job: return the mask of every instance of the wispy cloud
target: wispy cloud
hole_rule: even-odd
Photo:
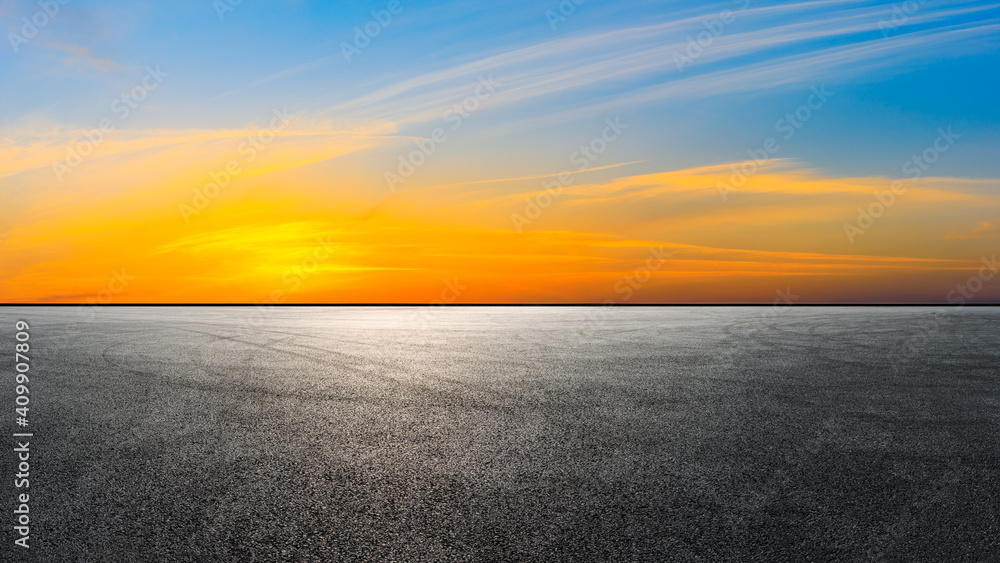
[[[1000,236],[1000,221],[985,221],[979,223],[968,232],[954,232],[946,235],[946,239],[952,240],[975,239]]]
[[[902,63],[924,57],[927,49],[934,49],[937,58],[973,52],[998,44],[997,3],[956,6],[929,6],[914,14],[888,39],[878,30],[893,13],[893,6],[858,6],[854,2],[808,2],[748,9],[739,14],[732,31],[720,35],[693,68],[678,73],[671,55],[686,48],[691,33],[703,30],[702,23],[719,9],[679,20],[578,35],[501,52],[448,67],[436,69],[319,110],[319,115],[357,115],[404,124],[439,118],[441,109],[465,94],[478,75],[491,74],[503,86],[491,100],[491,106],[497,107],[571,91],[604,89],[603,101],[576,102],[549,120],[586,112],[597,113],[632,105],[795,86],[821,80],[903,68]],[[950,22],[960,15],[973,20],[957,25]],[[312,62],[298,68],[312,68]]]
[[[49,48],[66,53],[69,55],[63,59],[63,64],[67,67],[73,67],[96,70],[105,73],[112,73],[126,71],[130,67],[118,63],[110,59],[97,56],[88,48],[83,46],[56,41],[46,44]]]

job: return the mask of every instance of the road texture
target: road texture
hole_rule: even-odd
[[[2,561],[1000,561],[1000,308],[556,308],[139,308],[1,308],[0,352],[6,382],[0,389],[4,447]],[[13,324],[24,319],[31,326],[31,550],[13,547]]]

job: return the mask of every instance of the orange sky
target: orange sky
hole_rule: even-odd
[[[58,149],[41,146],[4,155],[3,174],[24,186],[16,205],[2,211],[8,236],[0,247],[4,262],[3,299],[9,302],[485,302],[770,302],[788,293],[798,302],[849,301],[925,301],[927,295],[941,297],[978,270],[983,257],[992,257],[990,222],[970,223],[969,217],[1000,217],[999,181],[937,178],[904,181],[888,209],[851,242],[844,225],[857,222],[858,207],[871,207],[878,193],[891,191],[891,178],[832,178],[780,159],[767,162],[740,187],[724,194],[719,182],[732,182],[732,165],[628,176],[628,165],[575,174],[575,182],[559,189],[551,175],[448,184],[425,177],[421,187],[387,194],[380,177],[357,172],[357,164],[330,158],[369,149],[383,140],[372,134],[287,130],[241,166],[214,198],[195,195],[236,157],[232,147],[251,131],[155,132],[146,137],[120,136],[108,139],[86,163],[57,181],[47,164]],[[998,291],[987,283],[977,297],[996,296]]]

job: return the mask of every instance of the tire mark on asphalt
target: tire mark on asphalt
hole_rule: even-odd
[[[368,398],[337,395],[313,389],[298,391],[279,391],[274,389],[242,383],[238,383],[222,374],[211,372],[208,365],[191,363],[191,368],[200,369],[221,379],[219,383],[200,384],[189,379],[175,377],[162,373],[137,369],[116,358],[111,349],[135,343],[139,340],[134,338],[129,341],[115,343],[102,350],[101,357],[110,367],[131,374],[163,381],[173,385],[201,391],[225,393],[236,395],[243,393],[283,398],[293,398],[301,400],[320,401],[327,400],[369,404],[402,406],[414,404],[420,401],[396,400],[386,396]],[[381,382],[387,382],[403,391],[416,392],[431,398],[440,398],[448,394],[447,390],[435,389],[418,381],[405,382],[395,378],[371,373],[367,370],[353,366],[340,365],[360,375],[360,379],[371,382],[373,376]],[[328,367],[334,363],[329,360],[310,355],[264,345],[231,336],[216,339],[215,341],[230,341],[277,353],[287,354],[306,359]],[[465,404],[472,408],[492,410],[497,406],[473,403]],[[209,333],[176,327],[165,327],[171,329],[213,336],[217,336]],[[485,388],[480,388],[485,393],[502,394]],[[146,358],[150,363],[165,363],[151,358]],[[313,347],[308,348],[325,352],[333,352]],[[440,378],[424,376],[424,380]],[[342,354],[353,359],[354,355]],[[442,378],[440,382],[446,382],[447,378]],[[508,395],[511,399],[517,396]]]

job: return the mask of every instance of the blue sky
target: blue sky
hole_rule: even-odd
[[[355,26],[364,28],[389,2],[245,2],[222,10],[212,2],[68,2],[37,37],[2,59],[0,70],[15,80],[0,103],[0,118],[6,127],[50,122],[87,127],[105,113],[108,101],[140,79],[147,65],[159,65],[171,77],[146,110],[137,114],[128,127],[240,127],[277,106],[294,107],[311,117],[353,124],[362,119],[388,119],[414,132],[475,77],[477,66],[508,87],[472,128],[508,141],[526,135],[553,142],[605,114],[635,114],[637,154],[676,167],[730,160],[767,135],[779,116],[798,106],[810,85],[826,84],[837,96],[781,154],[836,173],[890,174],[923,132],[952,123],[984,151],[968,151],[942,164],[951,172],[977,176],[997,176],[997,159],[982,158],[994,145],[998,111],[993,94],[998,84],[998,4],[987,2],[777,2],[587,2],[498,2],[482,8],[456,2],[400,2],[401,9],[349,64],[342,55],[342,43],[353,43]],[[725,10],[735,13],[701,55],[680,71],[671,59]],[[2,11],[9,33],[40,8],[32,2],[6,2]],[[364,96],[417,77],[429,80],[391,96]],[[85,56],[66,52],[70,45],[86,49]],[[369,104],[337,108],[359,98]]]

